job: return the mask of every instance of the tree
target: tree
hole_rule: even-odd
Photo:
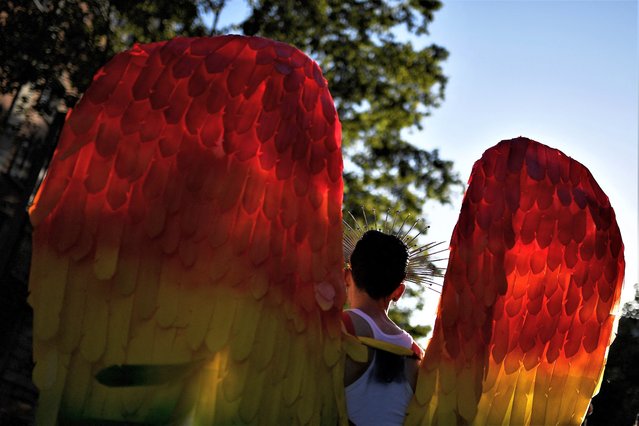
[[[130,47],[135,42],[150,42],[181,35],[188,36],[231,31],[277,39],[295,45],[319,62],[328,80],[343,126],[343,151],[348,164],[344,174],[345,190],[345,210],[359,210],[360,206],[378,211],[397,210],[419,217],[426,198],[450,203],[451,189],[462,183],[452,169],[452,162],[441,159],[437,150],[428,151],[410,144],[403,135],[408,128],[421,129],[422,122],[443,99],[446,82],[441,66],[448,54],[445,49],[434,44],[421,49],[415,48],[411,41],[397,35],[401,30],[416,36],[425,35],[441,2],[437,0],[366,1],[350,0],[328,0],[302,3],[289,0],[249,1],[250,17],[225,28],[217,29],[217,18],[226,5],[224,0],[149,0],[134,2],[126,0],[35,0],[27,2],[10,1],[0,8],[0,85],[5,94],[28,82],[41,88],[62,78],[69,79],[65,91],[70,106],[88,86],[92,75],[115,53]],[[204,28],[202,13],[214,14],[214,28]],[[395,318],[405,324],[409,312],[399,312]],[[417,229],[425,231],[425,224],[419,223]]]
[[[622,316],[631,318],[639,320],[639,283],[635,283],[634,286],[635,292],[635,296],[634,300],[625,303],[622,309]]]
[[[610,348],[600,392],[592,401],[593,413],[587,419],[588,426],[607,425],[613,424],[618,425],[633,425],[639,418],[639,390],[636,385],[639,381],[639,371],[636,367],[636,363],[639,356],[639,284],[635,284],[635,299],[624,305],[619,323],[616,337]]]
[[[17,1],[11,0],[0,5],[0,93],[9,93],[26,84],[31,84],[36,91],[55,86],[62,91],[70,107],[74,104],[90,83],[95,72],[116,53],[129,48],[137,41],[146,42],[161,40],[180,35],[205,35],[205,29],[198,15],[199,2],[188,0],[169,0],[134,2],[122,0],[49,0]]]

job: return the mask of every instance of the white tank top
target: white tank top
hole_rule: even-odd
[[[413,391],[408,381],[385,383],[378,382],[373,376],[375,359],[374,354],[372,361],[363,375],[345,388],[346,401],[349,420],[357,426],[380,425],[402,425],[406,414],[406,409],[413,395]],[[356,309],[349,310],[355,313],[366,321],[371,328],[374,338],[383,341],[408,348],[412,348],[413,338],[403,330],[401,334],[387,334],[381,331],[373,319],[360,310]]]

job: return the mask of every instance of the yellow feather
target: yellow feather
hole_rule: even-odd
[[[105,386],[96,385],[90,387],[87,396],[84,412],[82,413],[83,417],[96,418],[104,418],[104,405],[108,390]]]
[[[65,386],[65,392],[61,404],[61,409],[68,418],[79,418],[83,412],[85,403],[93,377],[91,373],[90,365],[82,359],[80,355],[77,353],[71,357],[72,374],[67,375]]]
[[[518,377],[510,416],[510,423],[529,424],[532,412],[532,404],[534,388],[535,369],[528,370],[521,370]]]
[[[109,290],[110,282],[103,282],[95,281],[91,283],[87,289],[87,296],[85,310],[84,321],[82,326],[83,334],[80,344],[81,354],[87,361],[92,362],[98,361],[103,354],[105,350],[109,316],[108,311]]]
[[[482,394],[478,406],[478,410],[473,423],[479,425],[487,424],[487,419],[490,409],[494,392],[495,392],[497,380],[500,376],[502,364],[496,364],[493,358],[489,355],[488,364],[486,368],[485,376],[482,385]]]
[[[262,397],[265,392],[269,392],[271,389],[265,387],[266,376],[267,374],[265,370],[258,371],[253,368],[251,368],[247,379],[249,383],[242,395],[239,407],[239,416],[242,421],[248,424],[255,422],[261,402]]]
[[[198,376],[198,380],[193,391],[193,397],[195,402],[189,414],[188,419],[192,420],[192,424],[199,425],[210,425],[215,424],[216,412],[216,402],[218,398],[219,385],[221,380],[221,368],[222,358],[227,355],[222,352],[218,352],[210,362],[206,364]]]
[[[534,381],[534,388],[531,415],[531,424],[543,424],[544,422],[549,392],[548,388],[550,384],[551,375],[554,366],[546,363],[541,363],[537,368]]]
[[[160,327],[168,327],[174,324],[177,317],[179,303],[181,302],[182,292],[187,290],[181,289],[181,274],[183,272],[177,256],[173,256],[164,260],[160,277],[157,304],[157,311],[156,318]]]
[[[307,372],[302,377],[302,384],[300,394],[300,398],[298,401],[297,416],[300,424],[308,424],[316,410],[315,407],[318,396],[318,386],[321,390],[326,388],[320,385],[320,384],[325,375],[323,369],[317,368]]]
[[[152,354],[152,362],[162,364],[179,363],[189,361],[189,359],[180,359],[172,350],[176,335],[176,329],[172,328],[157,328],[154,335],[153,347],[149,348]]]
[[[489,424],[501,424],[508,419],[511,410],[518,372],[518,371],[508,374],[503,370],[502,370],[499,377],[493,392],[489,393],[490,399],[490,406],[488,407],[488,413],[486,422]]]
[[[146,424],[167,424],[170,420],[171,415],[175,409],[184,385],[181,381],[168,383],[154,388],[149,392],[151,397],[145,399],[137,415],[137,419],[143,419]]]
[[[160,250],[152,246],[147,249],[150,252],[140,264],[135,294],[134,309],[133,317],[135,320],[148,319],[154,314],[157,308],[160,277],[160,273],[162,269],[163,256]]]
[[[187,342],[185,333],[183,329],[177,329],[171,348],[172,358],[176,360],[177,363],[191,361],[196,359],[194,353],[189,346],[188,342]],[[197,360],[200,360],[204,357],[198,357]]]
[[[247,377],[242,378],[237,376],[244,376],[249,370],[240,368],[238,364],[233,364],[230,360],[230,355],[226,353],[220,365],[221,374],[223,375],[220,385],[220,391],[216,400],[216,420],[214,424],[227,424],[240,423],[237,419],[240,399],[238,398],[239,394],[233,393],[241,392]],[[230,399],[229,396],[235,396],[235,399]]]
[[[123,297],[116,295],[112,295],[109,304],[109,317],[106,355],[104,361],[109,364],[120,364],[125,362],[126,358],[126,350],[129,340],[130,323],[134,300],[134,296],[130,295]]]
[[[480,395],[475,395],[475,384],[476,373],[474,367],[466,364],[458,374],[457,381],[458,390],[457,391],[457,405],[460,416],[468,421],[472,421],[474,419],[477,412],[477,403],[478,405]]]
[[[446,360],[446,363],[441,363],[439,371],[439,386],[444,394],[449,394],[455,391],[457,386],[456,379],[457,377],[456,368],[453,360]]]
[[[332,370],[332,380],[333,392],[335,396],[336,408],[336,413],[341,425],[346,425],[348,416],[347,415],[345,395],[344,384],[344,363],[340,361]],[[326,404],[324,405],[330,407],[330,405]],[[329,400],[329,404],[333,402]],[[324,392],[322,395],[326,395]]]
[[[418,376],[415,392],[415,399],[418,404],[422,406],[426,405],[435,393],[435,385],[437,377],[437,373],[428,371],[425,369],[420,369]]]
[[[270,321],[271,319],[267,318],[261,319],[262,303],[257,301],[249,296],[241,299],[238,304],[238,310],[235,318],[231,341],[231,356],[234,361],[243,361],[247,358],[255,343],[256,330],[260,321]]]
[[[260,423],[264,425],[290,424],[293,422],[286,422],[286,415],[288,408],[284,406],[282,395],[282,382],[272,382],[272,371],[268,371],[265,385],[269,391],[263,393],[259,410],[259,415]]]
[[[191,349],[195,351],[199,349],[203,342],[210,324],[213,311],[214,289],[209,285],[203,285],[196,290],[188,292],[188,301],[180,307],[185,311],[188,309],[188,313],[186,312],[182,315],[186,318],[185,321],[188,325],[186,329],[187,336],[187,340]]]
[[[453,394],[444,394],[440,393],[438,401],[437,408],[435,413],[436,417],[436,422],[440,425],[453,425],[457,424],[457,420],[455,410],[457,403],[454,392]]]
[[[489,355],[489,365],[487,369],[486,375],[484,378],[482,386],[482,392],[485,394],[492,389],[495,385],[496,381],[499,376],[501,371],[503,368],[503,363],[497,364],[496,363],[493,357]]]
[[[137,321],[132,321],[130,331],[129,343],[127,349],[127,357],[126,362],[129,364],[142,364],[149,363],[150,357],[151,357],[150,350],[153,346],[155,339],[155,334],[157,329],[157,325],[154,320]]]
[[[342,342],[342,346],[347,356],[353,360],[362,363],[367,362],[368,358],[368,350],[367,346],[363,344],[360,340],[355,337],[351,335],[344,335]],[[331,346],[331,342],[325,342],[325,346]]]
[[[580,394],[579,393],[579,385],[584,379],[583,377],[571,375],[566,378],[564,391],[561,397],[560,406],[558,410],[558,419],[570,419],[575,413]]]
[[[577,396],[576,407],[582,408],[579,411],[575,410],[570,418],[569,423],[576,426],[582,424],[591,400],[591,394],[578,394]]]
[[[182,282],[180,296],[180,300],[177,307],[177,315],[172,327],[187,330],[190,326],[194,313],[193,311],[207,306],[207,302],[210,304],[211,299],[206,299],[207,295],[205,291],[209,277],[201,275],[198,271],[192,269],[184,273],[181,282]]]
[[[62,351],[68,353],[72,352],[78,347],[82,334],[82,324],[84,321],[86,306],[86,297],[87,287],[92,282],[93,274],[91,262],[86,260],[74,264],[69,271],[69,278],[65,295],[64,308],[61,313],[61,328],[63,331],[59,337],[59,346]]]
[[[258,322],[257,329],[255,335],[255,340],[250,357],[250,362],[255,365],[255,369],[265,369],[270,362],[277,362],[272,358],[275,352],[278,330],[285,325],[280,316],[276,310],[269,306],[263,308],[264,311],[263,320]]]
[[[235,319],[237,302],[230,290],[221,288],[216,291],[216,297],[213,303],[214,307],[208,331],[205,339],[206,345],[210,352],[215,353],[227,344],[232,324]]]
[[[118,389],[118,392],[120,400],[120,411],[124,418],[134,418],[139,412],[145,400],[151,395],[147,388],[137,387],[132,387],[130,388],[124,388]]]
[[[247,381],[250,381],[249,374],[249,366],[248,362],[234,362],[229,358],[229,363],[228,370],[224,378],[222,383],[224,394],[224,399],[228,402],[233,402],[239,399],[245,389],[247,389]]]
[[[322,345],[320,349],[323,350],[323,359],[327,366],[333,366],[342,358],[343,354],[342,352],[343,346],[342,347],[343,342],[339,339],[335,339],[325,338]],[[351,351],[358,353],[353,353],[355,358],[351,357],[355,360],[361,359],[361,355],[365,352],[361,347],[356,349],[351,347]]]
[[[137,286],[139,270],[140,254],[131,249],[130,249],[123,253],[119,262],[118,267],[113,280],[115,289],[118,295],[125,296],[134,292]]]
[[[587,410],[591,398],[595,393],[602,374],[604,365],[600,360],[601,355],[594,352],[591,354],[577,354],[571,362],[571,374],[567,377],[566,388],[576,390],[572,392],[567,392],[563,395],[560,410],[560,415],[562,419],[571,419],[571,424],[581,424]]]
[[[559,420],[558,416],[563,395],[566,390],[564,386],[566,382],[567,376],[570,372],[572,368],[567,360],[560,356],[555,363],[548,390],[548,399],[545,416],[545,422],[555,423]]]
[[[120,389],[116,388],[107,388],[103,394],[102,409],[99,418],[118,420],[122,418],[122,405],[119,393]]]
[[[68,369],[69,355],[56,354],[55,356],[51,355],[47,360],[47,363],[55,363],[55,365],[41,366],[47,369],[46,376],[47,387],[41,387],[36,380],[36,373],[34,369],[34,381],[40,389],[38,400],[38,409],[36,413],[36,425],[47,425],[51,424],[52,419],[56,419],[58,414]]]
[[[150,364],[151,349],[155,340],[156,324],[154,320],[146,320],[144,321],[136,321],[131,324],[130,340],[127,347],[126,364]],[[147,396],[148,390],[145,388],[121,389],[122,394],[123,412],[131,414],[135,413],[139,410]]]
[[[275,339],[275,345],[273,357],[273,361],[269,364],[271,369],[273,380],[279,386],[283,386],[283,382],[284,378],[287,373],[290,363],[293,362],[291,356],[290,344],[292,337],[290,324],[282,318],[282,326],[278,326],[275,331],[274,337]]]
[[[43,343],[37,345],[37,357],[32,375],[34,383],[40,390],[47,390],[53,387],[58,376],[58,363],[59,353],[55,348],[47,344],[41,344]]]
[[[63,304],[69,265],[69,260],[59,254],[49,247],[42,245],[35,253],[32,262],[30,284],[31,294],[29,298],[30,303],[34,309],[34,334],[36,338],[44,340],[51,339],[58,331],[60,319],[60,312]]]
[[[113,277],[117,267],[120,248],[124,225],[126,222],[123,212],[119,212],[105,213],[99,225],[96,241],[96,247],[94,261],[94,271],[97,278],[101,280],[107,280]]]
[[[295,336],[290,336],[290,362],[285,374],[284,381],[283,397],[286,404],[291,405],[300,395],[304,363],[297,360],[303,360],[307,355],[304,350],[304,341],[302,335],[297,335]]]

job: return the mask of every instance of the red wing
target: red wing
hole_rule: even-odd
[[[619,299],[624,272],[623,245],[613,210],[607,197],[584,166],[559,151],[525,138],[502,142],[487,151],[474,166],[457,225],[453,233],[449,262],[436,324],[420,374],[417,391],[411,406],[407,424],[517,424],[581,424],[590,400],[598,389],[615,322],[614,312]]]
[[[344,410],[339,391],[343,382],[340,367],[340,311],[345,298],[341,277],[341,179],[340,124],[325,81],[317,64],[291,46],[259,38],[229,36],[212,38],[184,39],[139,46],[116,56],[94,77],[94,82],[68,118],[46,180],[30,213],[35,228],[30,300],[34,308],[34,380],[40,390],[39,422],[47,423],[56,418],[156,422],[176,421],[184,416],[207,424],[256,421],[278,424],[324,420],[333,423]],[[206,365],[196,374],[156,386],[140,386],[133,389],[108,388],[97,383],[94,376],[106,367],[122,364],[152,366],[205,361]]]

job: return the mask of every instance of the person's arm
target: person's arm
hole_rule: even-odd
[[[414,393],[416,386],[417,377],[420,361],[416,358],[406,358],[405,367],[405,371],[406,377]]]
[[[369,367],[372,356],[372,349],[368,348],[368,361],[364,363],[357,362],[346,356],[344,371],[344,385],[347,386],[353,383],[364,374],[367,368]],[[350,312],[345,312],[351,319],[356,336],[374,337],[370,326],[360,317]]]

